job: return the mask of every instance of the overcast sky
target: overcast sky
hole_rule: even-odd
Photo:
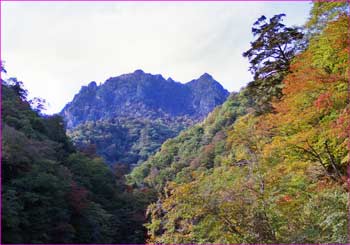
[[[103,82],[110,77],[132,72],[137,69],[141,69],[148,73],[161,74],[166,78],[171,77],[176,81],[187,82],[198,77],[205,72],[209,73],[229,91],[237,91],[252,79],[248,69],[248,62],[241,54],[249,48],[249,44],[253,39],[251,27],[255,20],[263,14],[268,17],[281,13],[287,13],[284,23],[291,25],[301,25],[305,23],[311,7],[310,2],[135,2],[2,2],[1,31],[1,58],[4,62],[9,76],[14,76],[23,81],[31,96],[45,98],[49,104],[47,113],[59,112],[66,103],[70,101],[83,85],[87,85],[90,81]]]

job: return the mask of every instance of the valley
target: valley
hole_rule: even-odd
[[[308,19],[303,26],[285,25],[286,14],[261,15],[252,26],[253,39],[241,54],[249,63],[252,80],[239,90],[230,93],[208,72],[186,83],[182,83],[140,70],[110,78],[102,83],[91,82],[81,88],[59,113],[51,115],[44,114],[42,99],[30,99],[24,83],[14,77],[6,78],[6,66],[1,63],[1,108],[2,144],[1,155],[2,243],[11,244],[274,244],[349,244],[349,233],[350,94],[349,85],[349,1],[323,2],[315,1],[312,6]]]

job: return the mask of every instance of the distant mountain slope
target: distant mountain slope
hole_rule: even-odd
[[[110,78],[103,84],[99,86],[93,81],[87,86],[82,87],[79,93],[74,97],[73,101],[67,104],[64,108],[61,113],[67,121],[68,128],[73,128],[82,123],[89,121],[94,121],[102,119],[111,119],[119,116],[136,118],[149,119],[184,116],[194,119],[198,119],[203,118],[218,105],[222,104],[230,93],[224,88],[208,74],[204,74],[199,78],[185,84],[174,81],[170,78],[166,80],[160,75],[154,75],[145,73],[141,70],[137,70],[133,73],[127,74],[116,77]]]
[[[82,148],[92,146],[96,148],[96,152],[111,163],[117,163],[135,164],[140,161],[146,160],[148,156],[156,151],[165,140],[176,135],[183,129],[202,119],[217,106],[223,103],[230,94],[213,77],[206,73],[200,77],[184,84],[175,81],[170,78],[166,80],[162,76],[145,73],[140,69],[132,73],[110,78],[99,87],[94,81],[87,86],[83,86],[72,102],[68,103],[60,113],[64,118],[67,124],[68,132],[77,146]]]

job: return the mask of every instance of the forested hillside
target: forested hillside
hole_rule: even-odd
[[[64,117],[68,130],[68,134],[79,149],[93,151],[102,157],[110,164],[123,164],[127,166],[139,164],[146,160],[150,155],[156,152],[165,140],[177,136],[180,131],[198,122],[217,106],[223,103],[230,94],[223,87],[208,74],[204,74],[200,77],[185,84],[174,81],[170,78],[166,80],[160,75],[154,75],[146,73],[141,70],[137,70],[132,73],[110,78],[104,83],[98,86],[95,82],[91,82],[88,86],[84,86],[74,98],[72,102],[68,103],[60,114]]]
[[[179,136],[164,143],[160,151],[134,170],[128,177],[129,182],[156,189],[159,199],[148,207],[149,221],[146,225],[150,243],[344,243],[348,242],[349,178],[347,172],[349,157],[350,110],[349,103],[349,4],[345,2],[315,2],[305,29],[283,26],[283,13],[269,19],[263,16],[257,20],[252,29],[255,38],[251,43],[251,48],[242,54],[249,59],[254,80],[237,94],[232,94],[224,104],[215,110],[202,122],[182,132]]]
[[[139,190],[130,193],[124,183],[123,172],[119,169],[115,169],[115,173],[109,169],[107,165],[101,158],[78,152],[67,137],[63,125],[63,119],[58,116],[42,116],[39,111],[42,106],[39,99],[29,102],[26,97],[27,93],[21,82],[16,79],[10,79],[1,83],[2,95],[2,157],[1,161],[2,199],[2,243],[144,243],[145,230],[142,225],[145,221],[144,214],[145,207],[152,199],[152,193]]]
[[[29,100],[22,82],[14,78],[1,80],[1,121],[2,133],[1,176],[2,186],[1,201],[2,243],[43,244],[55,243],[106,244],[116,243],[183,244],[299,244],[350,243],[348,217],[349,213],[350,115],[349,57],[350,47],[349,24],[349,2],[314,2],[309,18],[304,27],[285,26],[282,21],[289,16],[281,14],[270,17],[262,16],[252,26],[253,39],[248,50],[241,54],[248,59],[253,78],[246,87],[229,95],[210,75],[206,74],[184,85],[162,77],[138,71],[108,80],[100,86],[94,83],[82,88],[71,103],[58,115],[47,116],[42,113],[43,105],[40,99]],[[127,165],[119,164],[109,165],[116,162],[129,164],[140,163],[130,173]],[[179,95],[173,100],[169,99],[170,92]]]

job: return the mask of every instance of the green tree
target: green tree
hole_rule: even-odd
[[[254,24],[252,30],[254,37],[258,37],[251,44],[251,48],[242,54],[243,56],[248,58],[250,63],[250,70],[254,76],[254,81],[250,82],[246,90],[247,95],[252,98],[253,106],[258,112],[263,112],[270,111],[272,108],[270,103],[273,98],[280,98],[282,94],[282,85],[281,83],[286,74],[288,73],[290,64],[292,59],[299,50],[297,42],[302,40],[303,34],[299,28],[295,27],[288,27],[282,24],[282,19],[286,14],[279,14],[274,16],[268,21],[265,16],[261,16]]]

